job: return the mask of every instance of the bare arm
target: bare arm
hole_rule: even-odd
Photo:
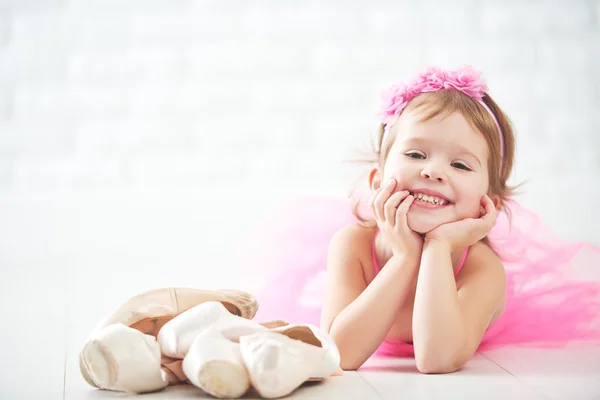
[[[356,248],[356,234],[351,228],[337,233],[329,246],[327,288],[321,323],[322,328],[330,334],[340,351],[342,369],[350,370],[359,368],[374,352],[382,342],[389,331],[398,312],[406,297],[410,284],[415,280],[419,261],[395,256],[390,259],[382,270],[367,287],[362,267],[354,249]]]
[[[473,246],[457,280],[455,280],[448,246],[442,242],[433,241],[425,243],[419,273],[413,313],[413,340],[418,370],[427,373],[444,373],[457,371],[473,355],[493,317],[499,312],[504,299],[505,279],[504,269],[499,259],[486,245],[480,244]]]

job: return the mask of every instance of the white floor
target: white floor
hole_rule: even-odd
[[[304,385],[289,397],[308,399],[477,399],[570,399],[600,399],[600,347],[585,346],[558,350],[504,349],[478,354],[459,372],[445,375],[423,375],[418,372],[412,359],[371,360],[358,371],[346,371],[343,376],[333,377],[322,383]],[[8,312],[7,327],[12,323],[17,329],[4,332],[3,352],[8,362],[4,365],[0,399],[100,399],[134,397],[121,393],[102,391],[89,387],[80,375],[77,362],[77,354],[89,326],[95,318],[95,312],[84,314],[61,312],[61,304],[50,302],[44,307],[27,300],[27,296],[11,294],[13,301],[24,302],[22,312]],[[194,386],[181,386],[142,396],[159,399],[211,398]],[[45,290],[40,287],[53,282],[51,277],[38,280],[38,286],[29,288],[52,298],[58,290],[68,294],[64,287],[49,285]],[[71,310],[80,310],[88,305],[80,301]],[[83,295],[83,288],[76,295]]]
[[[130,397],[122,393],[99,391],[88,386],[79,373],[77,355],[87,335],[101,316],[127,297],[144,290],[161,286],[186,286],[210,288],[226,287],[249,288],[248,276],[232,274],[218,263],[221,249],[194,245],[195,227],[182,232],[175,228],[186,226],[212,226],[214,215],[188,213],[195,198],[182,198],[180,207],[175,209],[135,199],[128,200],[104,198],[97,201],[75,198],[59,201],[43,199],[10,199],[0,203],[0,246],[1,256],[0,303],[3,315],[0,333],[0,351],[6,361],[0,367],[0,399],[85,399]],[[417,372],[413,360],[371,360],[358,372],[349,372],[320,384],[307,384],[294,393],[292,398],[323,399],[564,399],[600,399],[600,347],[573,348],[558,350],[505,349],[478,354],[458,373],[443,375],[424,375]],[[142,397],[168,399],[209,397],[194,387],[176,387]],[[211,228],[215,238],[227,237],[228,232]]]

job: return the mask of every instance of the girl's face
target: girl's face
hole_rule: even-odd
[[[385,163],[382,184],[393,177],[397,182],[395,191],[407,190],[416,197],[407,214],[409,228],[419,233],[426,233],[443,224],[453,222],[467,218],[476,218],[480,216],[480,204],[482,196],[487,193],[489,184],[488,169],[488,146],[482,134],[472,128],[463,116],[458,111],[446,117],[439,116],[420,123],[418,116],[410,112],[404,112],[393,127],[398,133]]]

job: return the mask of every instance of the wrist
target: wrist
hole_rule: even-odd
[[[441,251],[451,253],[452,251],[452,245],[446,239],[432,238],[426,238],[424,242],[424,251],[431,249],[435,249],[437,251]]]
[[[389,263],[401,268],[406,268],[413,269],[417,268],[420,263],[420,257],[416,255],[400,254],[394,254],[387,263]]]

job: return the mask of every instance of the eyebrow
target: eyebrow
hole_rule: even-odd
[[[478,157],[463,146],[459,144],[454,144],[451,146],[455,148],[462,154],[467,155],[473,157],[479,165],[481,168],[482,164]],[[428,139],[420,138],[409,138],[411,139],[402,140],[402,142],[411,144],[414,143],[418,145],[427,145],[432,141]]]

